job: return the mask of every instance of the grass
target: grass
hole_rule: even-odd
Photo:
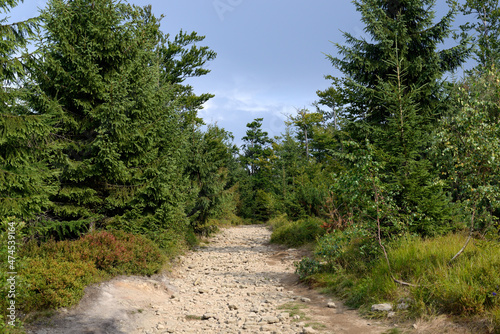
[[[271,238],[271,242],[274,243],[284,244],[290,247],[298,247],[315,241],[320,236],[325,235],[325,230],[321,227],[324,222],[317,218],[311,217],[294,221],[286,221],[286,219],[280,217],[270,222],[270,223],[273,228],[273,232]]]
[[[293,321],[298,321],[309,320],[309,319],[304,312],[303,309],[307,308],[307,306],[301,303],[290,302],[279,306],[278,307],[279,310],[283,310],[288,312],[291,318],[292,318],[297,315],[301,318],[299,320],[295,320]]]
[[[406,237],[387,245],[388,255],[391,266],[392,273],[385,260],[380,255],[370,262],[361,254],[357,257],[352,255],[357,249],[352,247],[353,242],[346,243],[324,270],[319,269],[309,277],[316,285],[321,286],[327,291],[346,300],[347,305],[359,308],[363,312],[368,315],[370,306],[375,303],[388,302],[396,305],[403,299],[409,301],[410,307],[406,310],[398,310],[399,319],[414,319],[431,315],[446,314],[461,319],[480,319],[487,324],[492,333],[500,333],[500,244],[495,241],[474,240],[459,258],[452,263],[448,262],[464,244],[467,235],[459,234],[452,234],[445,236],[428,239],[414,237]],[[391,274],[397,279],[413,284],[414,286],[402,286],[392,281]],[[322,252],[317,250],[317,254]]]

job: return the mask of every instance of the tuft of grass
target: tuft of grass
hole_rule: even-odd
[[[297,321],[309,320],[309,319],[304,312],[303,309],[307,308],[307,306],[301,303],[290,302],[282,305],[278,306],[278,310],[283,310],[288,312],[291,318],[297,315],[300,317],[300,320]]]
[[[271,236],[271,242],[273,243],[284,244],[291,247],[298,247],[315,241],[320,236],[324,235],[326,231],[322,227],[323,221],[314,217],[308,217],[308,218],[297,220],[299,221],[287,222],[280,221],[274,223],[277,228],[275,228]]]

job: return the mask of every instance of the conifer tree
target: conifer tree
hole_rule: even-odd
[[[188,142],[197,121],[196,111],[209,96],[196,97],[189,86],[182,86],[182,77],[207,73],[198,67],[215,55],[208,50],[194,47],[187,52],[184,47],[203,38],[195,34],[187,35],[182,34],[172,42],[159,29],[159,20],[151,13],[151,7],[132,6],[113,0],[94,1],[90,0],[51,0],[42,14],[44,29],[43,39],[39,41],[41,57],[36,60],[32,74],[38,83],[33,88],[32,108],[42,115],[49,115],[57,122],[52,130],[57,141],[49,156],[50,168],[60,171],[58,192],[51,198],[54,204],[42,228],[62,236],[78,234],[98,224],[106,224],[127,230],[155,235],[155,231],[170,229],[181,231],[187,227],[186,206],[189,199],[189,175],[185,172],[191,147]]]
[[[345,102],[349,104],[347,111],[353,119],[364,120],[374,124],[384,124],[390,112],[373,95],[372,89],[376,87],[380,81],[385,81],[392,72],[392,68],[386,63],[396,47],[407,56],[407,86],[418,85],[425,87],[414,98],[419,112],[430,120],[435,118],[443,106],[438,103],[442,89],[440,80],[445,72],[456,70],[466,59],[470,53],[465,41],[455,47],[439,50],[439,46],[451,33],[451,27],[456,10],[454,7],[436,23],[434,23],[435,13],[433,9],[436,0],[354,0],[354,4],[362,16],[362,21],[365,25],[365,31],[369,36],[369,40],[358,38],[348,33],[344,33],[347,45],[336,44],[338,49],[339,57],[328,56],[334,66],[343,72],[346,77],[346,90],[350,91]]]
[[[52,189],[48,184],[50,173],[42,161],[40,153],[48,139],[49,128],[46,122],[46,118],[38,114],[26,105],[27,93],[23,86],[27,79],[25,70],[26,60],[29,55],[25,49],[37,26],[37,22],[35,18],[20,22],[8,23],[8,16],[0,18],[0,59],[1,63],[0,72],[1,85],[0,90],[0,215],[7,216],[16,216],[21,219],[33,218],[37,214],[41,213],[49,204],[48,197]],[[6,14],[20,2],[14,0],[8,1],[2,0],[0,4],[0,10]]]
[[[436,182],[437,176],[426,152],[430,145],[431,135],[437,120],[447,109],[445,83],[442,78],[444,73],[457,69],[466,59],[470,53],[466,38],[460,44],[448,49],[439,50],[440,45],[451,33],[451,26],[456,10],[455,5],[435,24],[434,0],[357,0],[353,2],[361,15],[369,40],[360,39],[345,32],[347,45],[337,45],[340,57],[328,56],[332,63],[347,76],[343,81],[335,81],[330,100],[344,102],[344,113],[349,119],[344,129],[350,138],[362,145],[367,138],[374,146],[378,164],[385,167],[375,176],[383,182],[397,210],[393,212],[387,224],[404,224],[406,229],[422,234],[434,234],[446,231],[449,217],[448,202],[444,193],[442,183]],[[323,92],[320,96],[324,101],[327,96]]]

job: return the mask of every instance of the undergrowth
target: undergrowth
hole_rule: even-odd
[[[455,234],[425,239],[413,236],[409,236],[390,242],[386,246],[391,269],[370,238],[354,228],[326,235],[319,238],[313,257],[302,260],[297,266],[297,272],[301,278],[323,287],[326,291],[344,299],[347,305],[358,308],[368,314],[371,304],[386,302],[392,303],[398,311],[398,316],[413,319],[438,314],[447,314],[462,319],[486,319],[488,330],[494,333],[500,333],[500,244],[496,241],[474,240],[456,260],[450,263],[450,260],[464,244],[467,236],[462,234]],[[398,310],[397,305],[403,300],[409,304],[408,308]],[[407,287],[394,282],[392,277],[411,284]]]
[[[315,241],[320,236],[324,235],[325,231],[322,227],[324,222],[318,218],[310,217],[304,219],[300,219],[296,221],[287,221],[283,215],[269,222],[274,229],[271,238],[271,242],[274,243],[284,244],[291,247],[298,247]]]

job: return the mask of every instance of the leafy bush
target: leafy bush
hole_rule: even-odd
[[[319,239],[314,252],[315,257],[324,263],[324,268],[331,271],[339,266],[346,267],[352,267],[353,270],[362,270],[375,259],[376,259],[380,252],[375,240],[369,231],[357,225],[353,225],[343,231],[336,231],[326,234]]]
[[[286,224],[290,223],[290,221],[287,215],[288,214],[282,214],[268,220],[268,223],[271,227],[274,230],[279,228]]]
[[[30,256],[37,256],[43,258],[52,258],[64,261],[76,262],[79,261],[92,262],[96,268],[110,274],[128,274],[151,275],[160,270],[164,260],[164,256],[154,242],[140,235],[135,235],[121,231],[101,231],[89,234],[75,241],[59,241],[61,242],[50,241],[39,246],[34,246],[28,247],[27,251]]]
[[[312,217],[307,218],[285,224],[275,229],[272,234],[270,242],[283,244],[294,247],[303,245],[315,241],[320,236],[324,235],[325,231],[322,227],[324,223],[322,220]]]
[[[301,261],[295,263],[296,271],[297,274],[301,280],[305,280],[312,275],[318,273],[321,269],[321,265],[316,259],[308,257],[304,257]]]
[[[76,304],[82,297],[86,286],[96,281],[99,276],[97,270],[91,261],[61,261],[61,259],[36,257],[28,259],[26,267],[21,273],[27,284],[27,288],[26,295],[19,299],[19,305],[22,305],[24,312],[54,308],[65,307]]]

